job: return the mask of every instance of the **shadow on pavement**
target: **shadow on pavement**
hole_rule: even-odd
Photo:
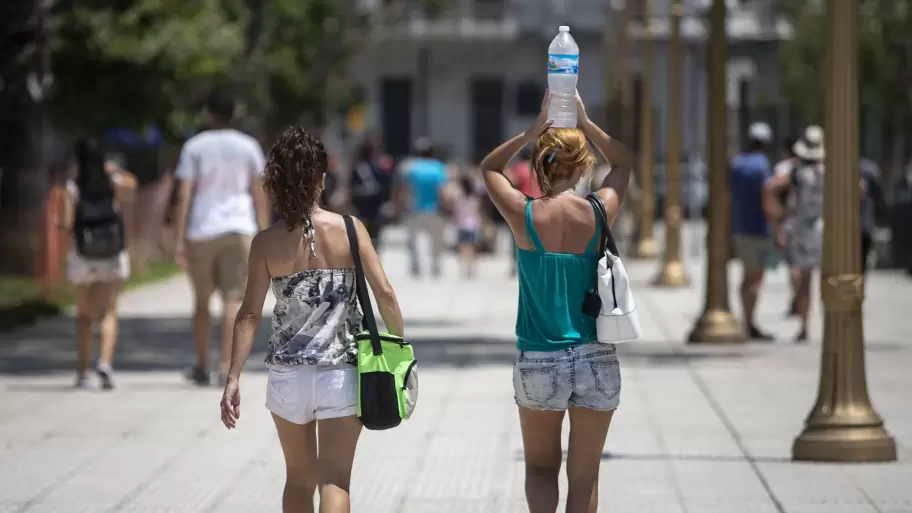
[[[606,451],[602,453],[601,460],[612,461],[626,460],[635,461],[669,461],[723,463],[727,462],[734,463],[741,463],[749,461],[761,463],[792,463],[791,459],[783,457],[757,457],[741,455],[690,454],[668,454],[618,453]],[[514,455],[515,461],[525,461],[524,455],[522,450],[517,450]],[[567,451],[563,450],[563,459],[566,460],[567,456]]]
[[[150,371],[183,369],[193,363],[195,354],[192,337],[191,322],[188,317],[151,318],[147,317],[128,317],[120,319],[120,334],[115,363],[117,369],[123,371]],[[0,335],[0,374],[36,374],[72,370],[75,364],[74,325],[72,318],[62,316],[25,329]],[[511,365],[515,357],[515,339],[502,337],[466,336],[418,336],[409,340],[415,345],[417,357],[423,367],[467,367],[493,365]],[[683,366],[692,360],[715,359],[739,359],[743,357],[741,349],[698,349],[639,341],[619,346],[619,354],[624,366]],[[246,369],[254,371],[264,371],[263,359],[270,328],[268,319],[264,318],[257,335],[255,345]],[[443,331],[457,323],[451,320],[432,318],[413,318],[406,321],[407,326],[439,327]],[[219,328],[217,322],[213,329],[213,341]]]

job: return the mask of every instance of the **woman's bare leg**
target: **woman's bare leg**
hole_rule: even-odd
[[[93,322],[93,314],[91,300],[91,289],[92,285],[86,284],[82,284],[75,287],[76,310],[76,338],[77,372],[78,378],[84,378],[88,372],[91,355],[92,332]]]
[[[331,419],[318,420],[318,460],[320,496],[320,513],[347,513],[351,512],[350,497],[350,484],[352,468],[357,444],[362,427],[361,421],[355,416],[348,416]]]
[[[283,494],[282,505],[283,513],[314,513],[314,493],[318,481],[317,466],[316,423],[312,422],[302,425],[295,424],[273,414],[273,418],[275,423],[285,459],[286,467],[286,481]]]
[[[466,277],[471,277],[474,275],[475,255],[475,244],[470,242],[462,242],[459,246],[460,254],[465,270]]]
[[[525,493],[530,513],[556,513],[559,499],[558,481],[562,460],[561,433],[564,411],[534,410],[519,405],[519,414],[523,440],[525,463]]]
[[[796,305],[799,316],[801,320],[801,328],[796,339],[798,341],[805,341],[808,337],[808,324],[809,316],[812,269],[808,268],[800,269],[800,274]]]
[[[99,288],[97,300],[101,317],[99,324],[100,344],[98,364],[112,366],[118,331],[117,316],[117,299],[123,283],[119,280],[105,283]]]
[[[569,411],[570,421],[570,437],[567,464],[568,488],[567,513],[596,513],[598,508],[598,475],[604,446],[612,417],[614,411],[600,411],[577,407],[571,407]]]

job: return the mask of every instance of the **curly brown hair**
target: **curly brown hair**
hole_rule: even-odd
[[[328,156],[324,145],[319,139],[300,127],[293,127],[285,130],[270,149],[264,173],[264,185],[272,199],[275,208],[290,230],[310,224],[310,216],[319,199],[322,188],[322,181],[328,167]]]

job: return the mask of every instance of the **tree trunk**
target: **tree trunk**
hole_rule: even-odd
[[[0,22],[0,69],[5,72],[0,87],[0,132],[3,140],[0,146],[0,275],[7,274],[27,275],[32,273],[38,260],[37,250],[39,237],[44,235],[44,206],[49,186],[49,176],[43,162],[47,129],[45,110],[42,105],[49,84],[46,80],[48,67],[44,10],[47,3],[34,0],[12,0],[6,7],[6,14]]]

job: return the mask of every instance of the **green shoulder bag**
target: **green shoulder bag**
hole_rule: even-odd
[[[417,403],[418,389],[417,363],[412,345],[400,337],[379,332],[374,315],[368,287],[361,261],[356,232],[351,217],[346,215],[344,220],[356,274],[357,294],[363,313],[362,325],[367,329],[357,335],[358,399],[358,415],[366,428],[372,430],[383,430],[395,427],[411,416]]]

